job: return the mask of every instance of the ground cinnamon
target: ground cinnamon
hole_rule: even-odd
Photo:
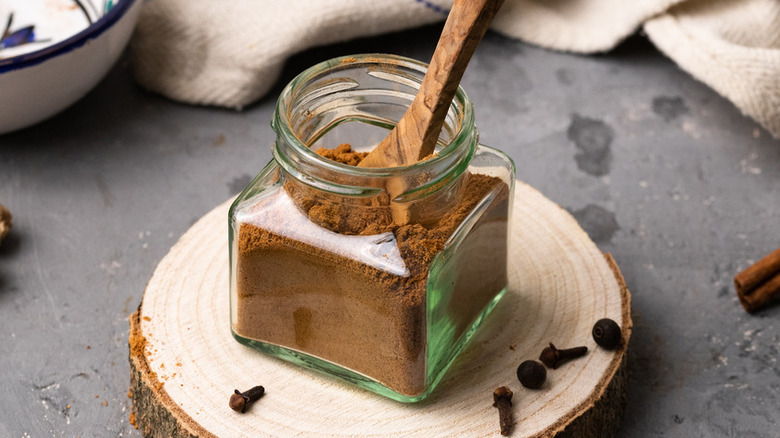
[[[734,281],[738,297],[745,310],[752,313],[780,298],[780,248],[779,248],[735,276]]]
[[[324,157],[337,162],[349,165],[356,166],[360,163],[360,161],[368,155],[368,152],[361,152],[353,151],[350,144],[340,144],[336,149],[319,148],[314,152]]]
[[[498,178],[477,174],[466,175],[462,198],[449,213],[432,224],[411,223],[400,226],[394,224],[379,198],[346,205],[317,198],[300,185],[290,184],[258,202],[238,231],[234,332],[240,337],[296,350],[334,363],[368,377],[401,394],[411,396],[420,394],[426,387],[428,337],[426,319],[429,268],[457,227],[481,200],[493,192],[493,201],[454,254],[458,266],[440,274],[442,279],[454,283],[453,299],[447,305],[455,337],[460,336],[506,283],[506,259],[508,187]],[[344,163],[357,164],[362,157],[343,145],[335,150],[318,150],[319,154]]]

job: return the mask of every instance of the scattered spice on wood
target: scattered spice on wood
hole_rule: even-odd
[[[738,297],[740,302],[747,312],[752,313],[766,306],[780,298],[780,247],[757,262],[736,275],[734,278],[734,282]]]
[[[501,386],[503,387],[496,388],[493,393],[493,399],[494,401],[493,406],[498,408],[499,413],[500,433],[504,436],[509,436],[511,433],[513,424],[512,411],[511,407],[512,405],[511,400],[513,396],[513,392],[506,386]]]
[[[614,350],[620,345],[622,337],[620,326],[613,320],[608,318],[603,318],[596,322],[592,330],[592,335],[595,342],[601,347],[608,350]]]
[[[256,386],[242,393],[236,389],[229,399],[229,404],[230,408],[237,412],[244,413],[246,408],[251,404],[263,396],[264,392],[264,386]]]
[[[145,353],[146,345],[147,342],[145,337],[140,333],[140,330],[135,330],[130,333],[129,340],[129,345],[130,351],[132,356],[138,357],[142,357]]]
[[[12,226],[12,216],[9,210],[0,203],[0,244],[10,231]]]
[[[553,343],[549,343],[549,346],[544,348],[540,355],[539,359],[543,364],[549,368],[555,369],[564,362],[584,356],[589,349],[585,346],[580,346],[567,349],[559,349],[555,347]]]
[[[518,365],[517,374],[518,379],[523,386],[530,389],[538,389],[543,385],[546,379],[546,368],[540,363],[533,360],[527,360]]]

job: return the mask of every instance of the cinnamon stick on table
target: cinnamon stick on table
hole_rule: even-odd
[[[0,243],[4,238],[9,233],[12,226],[12,216],[10,212],[0,203]]]
[[[752,313],[780,297],[780,248],[779,248],[735,276],[734,281],[738,297],[745,310]]]

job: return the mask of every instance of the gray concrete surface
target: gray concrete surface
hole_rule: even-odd
[[[621,437],[777,437],[780,433],[780,365],[777,360],[780,337],[780,305],[753,316],[746,314],[736,300],[731,280],[734,274],[780,245],[780,144],[721,97],[680,70],[641,37],[634,37],[610,54],[588,57],[549,52],[489,33],[477,53],[462,83],[475,103],[482,142],[505,150],[517,163],[518,176],[573,213],[602,249],[614,253],[633,294],[634,332],[629,355],[630,387]],[[14,213],[14,230],[0,248],[0,438],[141,436],[129,425],[127,317],[140,302],[145,284],[165,252],[195,220],[242,188],[269,159],[273,134],[268,124],[279,88],[302,69],[328,57],[361,52],[389,52],[428,60],[440,29],[434,27],[313,50],[293,58],[273,93],[243,113],[182,105],[142,91],[133,83],[127,57],[84,99],[60,115],[33,128],[0,137],[0,201]]]

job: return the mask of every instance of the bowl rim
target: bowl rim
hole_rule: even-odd
[[[71,51],[84,45],[89,40],[98,37],[120,19],[125,13],[137,0],[120,0],[114,7],[90,26],[71,36],[50,46],[31,52],[4,59],[0,59],[0,73],[2,73],[25,68],[42,63],[49,59]]]

